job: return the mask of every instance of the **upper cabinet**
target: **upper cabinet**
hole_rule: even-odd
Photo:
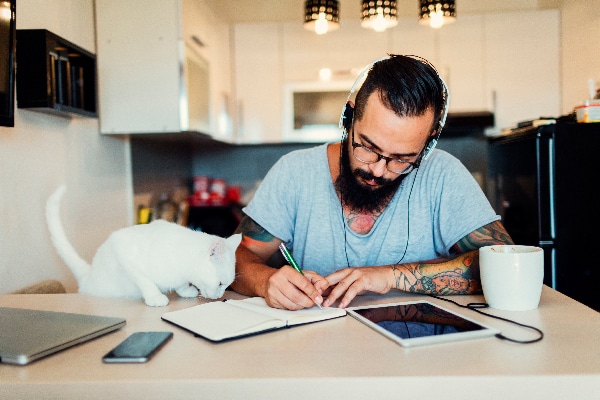
[[[72,43],[44,29],[19,29],[17,33],[17,101],[18,107],[70,117],[76,115],[91,117],[97,117],[96,88],[96,60],[95,55]]]
[[[213,18],[205,2],[196,0],[96,0],[97,33],[97,57],[101,132],[105,134],[165,134],[176,135],[182,132],[198,132],[225,140],[232,135],[229,98],[230,86],[228,52],[222,50],[223,45],[228,47],[228,28]]]
[[[362,28],[358,20],[345,20],[339,30],[320,36],[303,29],[301,23],[238,24],[234,28],[234,80],[238,110],[237,141],[243,143],[294,141],[318,142],[341,138],[337,123],[347,94],[360,71],[366,66],[389,53],[418,55],[427,59],[436,67],[450,89],[450,113],[458,113],[487,111],[495,114],[495,131],[510,126],[520,121],[560,113],[559,72],[560,23],[558,10],[538,11],[460,16],[454,24],[447,25],[438,30],[418,24],[415,18],[401,18],[397,27],[381,33]],[[299,101],[307,103],[310,108],[309,114],[316,115],[320,109],[332,116],[328,119],[317,118],[314,126],[299,129],[306,121],[298,116]],[[330,68],[330,81],[320,81],[319,69]],[[323,134],[315,135],[321,129]]]

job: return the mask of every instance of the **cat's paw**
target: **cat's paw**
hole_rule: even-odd
[[[181,287],[176,290],[177,294],[181,297],[188,298],[192,298],[197,297],[199,292],[197,288],[195,286],[191,285],[186,285]]]
[[[156,307],[160,307],[168,305],[169,301],[168,297],[166,295],[162,294],[158,294],[150,297],[147,297],[144,299],[146,304],[149,306]]]

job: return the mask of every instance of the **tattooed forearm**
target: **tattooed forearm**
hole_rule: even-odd
[[[478,263],[476,262],[477,252],[471,252],[462,255],[454,259],[438,263],[411,263],[392,266],[395,282],[395,288],[401,290],[416,293],[442,295],[467,294],[480,293],[481,289],[478,270]]]

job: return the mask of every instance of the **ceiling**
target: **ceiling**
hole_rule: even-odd
[[[217,17],[227,23],[270,22],[284,22],[303,21],[305,0],[203,0],[214,11]],[[458,20],[461,14],[479,14],[489,12],[496,12],[519,11],[559,8],[563,0],[455,0]],[[360,15],[362,0],[339,0],[340,20],[346,19],[358,19]],[[399,17],[417,17],[419,0],[397,0]]]

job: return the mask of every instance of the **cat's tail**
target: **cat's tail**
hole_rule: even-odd
[[[51,239],[57,252],[72,272],[80,286],[83,278],[88,275],[91,267],[87,262],[80,257],[68,239],[63,228],[60,216],[60,206],[61,200],[66,190],[66,186],[62,185],[48,198],[46,205],[46,220]]]

